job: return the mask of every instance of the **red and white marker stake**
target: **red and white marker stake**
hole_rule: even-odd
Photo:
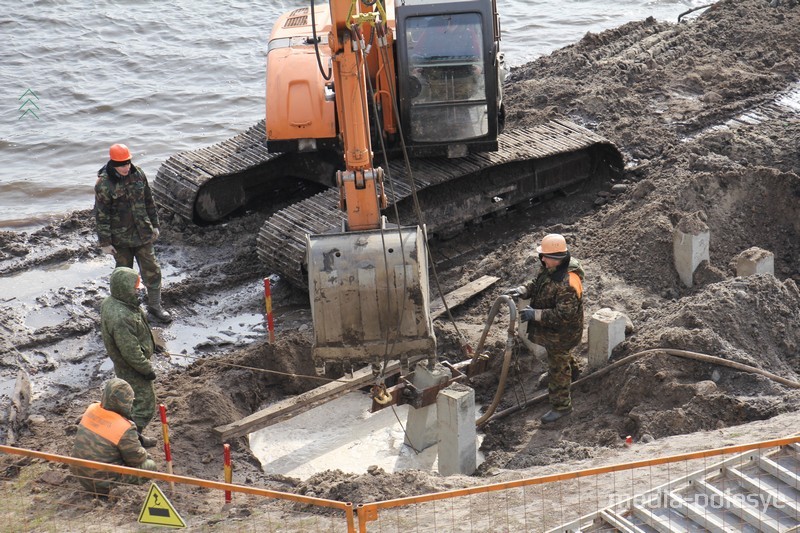
[[[271,284],[269,278],[264,278],[264,284],[265,300],[267,320],[269,335],[269,340],[270,344],[274,344],[275,339],[274,334],[274,325],[272,311]]]
[[[167,466],[167,473],[171,475],[173,474],[171,451],[169,439],[169,432],[166,414],[166,408],[164,404],[159,404],[159,410],[162,427],[162,432],[164,444],[165,457]],[[174,493],[174,482],[170,482],[170,491]]]
[[[226,483],[232,483],[232,469],[231,460],[230,445],[226,443],[224,446],[224,477]],[[225,503],[231,503],[232,499],[232,495],[231,491],[225,491]]]

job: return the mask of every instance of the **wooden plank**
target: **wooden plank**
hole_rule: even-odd
[[[708,495],[713,497],[712,502],[716,503],[723,502],[724,508],[740,518],[758,530],[767,533],[780,533],[780,524],[773,518],[760,512],[749,505],[744,505],[742,500],[733,497],[707,482],[703,480],[699,479],[693,482],[694,485],[704,491]]]
[[[622,516],[609,510],[600,511],[600,517],[608,524],[614,527],[618,531],[622,533],[644,533],[644,531]]]
[[[213,428],[215,432],[224,440],[245,435],[273,424],[289,416],[301,413],[316,405],[329,401],[343,394],[368,385],[375,380],[370,364],[362,369],[353,373],[352,379],[342,378],[337,381],[329,383],[294,397],[285,399],[235,422]],[[400,372],[400,363],[396,361],[391,361],[386,370],[386,377]]]
[[[496,283],[500,278],[492,276],[482,276],[482,277],[467,284],[445,295],[445,300],[450,309],[462,304],[470,298]],[[440,298],[431,303],[431,319],[435,319],[446,312],[445,306]]]

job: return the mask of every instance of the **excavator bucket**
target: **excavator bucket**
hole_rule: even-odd
[[[307,236],[307,259],[309,291],[311,298],[315,338],[313,350],[315,360],[325,362],[370,362],[405,358],[421,354],[434,354],[436,345],[430,314],[427,257],[422,230],[418,226]]]

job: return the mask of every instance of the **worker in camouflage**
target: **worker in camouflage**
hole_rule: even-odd
[[[577,374],[577,365],[571,350],[580,344],[582,338],[584,319],[583,286],[584,272],[579,261],[571,256],[563,236],[559,234],[549,234],[544,237],[537,250],[541,264],[538,274],[532,281],[508,291],[509,295],[530,299],[530,306],[520,311],[520,320],[528,323],[528,336],[530,340],[546,349],[548,361],[548,394],[552,409],[541,418],[544,423],[554,422],[572,411],[570,389],[573,373]]]
[[[98,172],[98,177],[95,187],[95,207],[96,228],[99,245],[103,251],[114,256],[117,267],[124,266],[133,268],[134,257],[138,264],[147,293],[149,313],[161,322],[171,322],[171,315],[161,307],[161,269],[154,252],[154,243],[159,237],[159,219],[149,184],[143,170],[132,164],[130,150],[124,144],[114,144],[109,151],[110,159]]]
[[[101,307],[101,333],[106,350],[113,363],[116,376],[126,381],[133,389],[135,393],[131,416],[141,434],[149,423],[155,412],[156,399],[153,381],[157,378],[150,360],[156,346],[146,316],[139,306],[136,292],[140,280],[139,276],[133,269],[126,267],[117,267],[110,276],[110,296],[103,301]],[[142,444],[147,447],[156,445],[155,439],[141,435]]]
[[[90,405],[82,417],[77,431],[71,457],[99,462],[155,471],[156,465],[139,441],[135,423],[129,419],[134,397],[134,391],[128,383],[118,378],[113,378],[105,386],[101,401]],[[71,470],[85,489],[100,495],[108,495],[112,484],[118,483],[129,484],[141,484],[147,482],[148,478],[98,470],[88,467],[72,465]]]

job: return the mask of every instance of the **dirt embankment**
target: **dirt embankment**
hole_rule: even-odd
[[[499,275],[508,286],[520,283],[532,274],[531,249],[545,232],[564,232],[574,254],[583,260],[586,272],[587,315],[605,306],[628,314],[633,328],[613,359],[658,347],[697,351],[756,367],[796,381],[800,378],[800,182],[798,98],[800,73],[800,7],[771,7],[763,0],[721,1],[698,17],[677,25],[648,19],[599,34],[588,34],[579,42],[513,71],[507,87],[508,129],[564,116],[603,134],[621,148],[629,163],[620,182],[595,184],[577,195],[552,201],[470,229],[456,239],[482,243],[474,254],[441,273],[446,291],[483,274]],[[798,392],[761,376],[661,354],[643,357],[615,372],[588,380],[574,391],[575,412],[568,420],[543,429],[538,419],[543,409],[534,407],[488,425],[483,448],[487,458],[477,476],[599,457],[617,448],[626,434],[644,442],[701,431],[695,447],[714,445],[714,431],[755,421],[777,420],[800,407]],[[157,391],[171,413],[176,448],[199,458],[183,473],[216,478],[219,468],[208,460],[219,445],[210,428],[239,418],[270,401],[311,388],[317,383],[288,379],[227,364],[311,374],[309,316],[303,294],[279,283],[275,295],[282,340],[273,347],[243,335],[229,341],[213,335],[202,347],[215,356],[184,367],[163,361]],[[19,445],[67,454],[76,418],[110,375],[96,333],[97,307],[106,293],[101,281],[44,293],[27,302],[3,301],[2,374],[8,379],[21,366],[39,381],[32,412],[46,421],[21,427]],[[230,317],[244,311],[260,313],[258,298],[239,298],[244,286],[259,284],[261,276],[254,250],[255,233],[267,213],[256,210],[220,226],[196,229],[168,219],[158,253],[181,278],[166,285],[165,301],[176,310],[177,324],[205,319],[211,312]],[[234,446],[242,480],[357,502],[393,497],[482,481],[474,478],[445,479],[420,472],[351,475],[332,470],[304,482],[264,475],[240,438]],[[9,276],[67,261],[98,261],[89,213],[79,213],[34,234],[1,233],[0,275]],[[672,264],[672,240],[675,227],[687,216],[698,217],[711,231],[710,261],[700,266],[692,287],[683,286]],[[531,397],[543,366],[522,350],[515,358],[509,391],[500,408],[512,406],[522,391]],[[753,245],[774,252],[775,274],[736,278],[733,258]],[[476,298],[455,314],[460,331],[477,332],[500,288]],[[26,316],[38,306],[62,313],[63,321],[36,329],[26,325]],[[454,327],[437,322],[441,356],[452,356]],[[80,379],[56,380],[49,376],[72,364],[70,356],[86,365]],[[491,374],[475,381],[480,401],[491,397],[497,377]],[[162,330],[169,343],[175,326]]]

